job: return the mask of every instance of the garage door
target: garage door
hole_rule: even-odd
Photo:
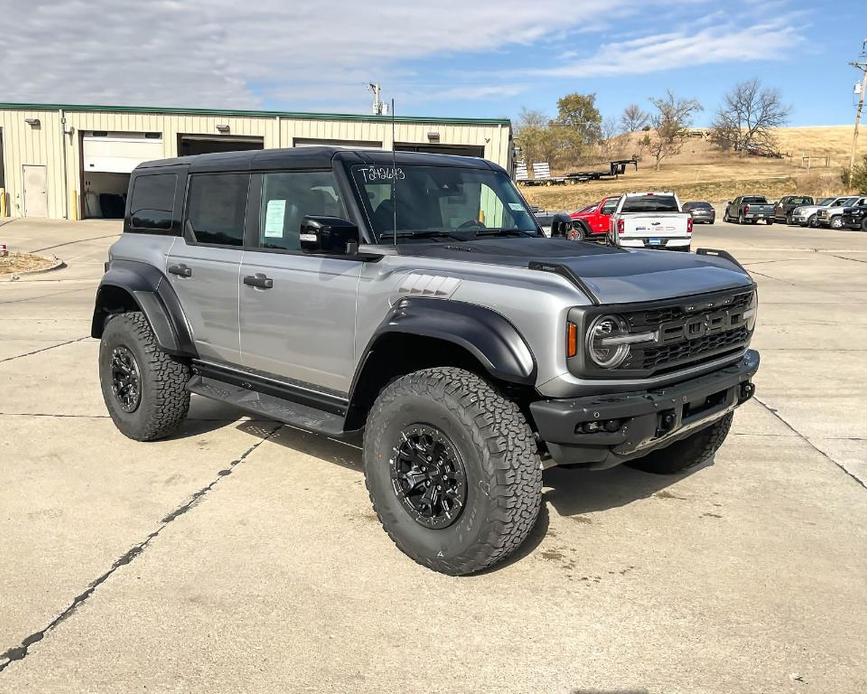
[[[95,131],[85,131],[83,135],[82,143],[83,151],[83,172],[129,173],[141,162],[164,158],[163,140],[160,133],[130,133]]]

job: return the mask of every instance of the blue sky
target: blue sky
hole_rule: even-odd
[[[554,115],[557,97],[569,92],[595,92],[604,117],[617,115],[631,101],[647,108],[649,98],[671,89],[680,96],[698,99],[705,107],[696,125],[710,122],[724,92],[738,81],[755,78],[779,90],[792,108],[792,125],[845,124],[854,120],[853,86],[860,74],[846,63],[858,56],[866,31],[866,0],[805,1],[785,0],[715,2],[711,0],[440,0],[432,4],[402,0],[330,0],[329,4],[261,0],[241,6],[234,0],[35,0],[9,3],[3,12],[8,25],[17,27],[0,42],[0,62],[9,76],[3,98],[7,101],[322,111],[360,113],[371,109],[367,82],[378,81],[401,115],[515,117],[523,106]]]

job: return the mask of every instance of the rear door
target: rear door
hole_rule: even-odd
[[[268,171],[255,175],[251,190],[251,206],[256,228],[241,266],[240,321],[240,346],[243,365],[251,369],[341,394],[348,393],[353,375],[356,297],[362,262],[354,257],[320,255],[301,252],[298,233],[302,218],[307,215],[324,215],[347,219],[347,213],[332,171]]]
[[[250,176],[247,172],[235,173],[198,173],[189,175],[183,221],[183,236],[175,241],[168,258],[167,275],[182,304],[199,354],[204,360],[234,364],[240,364],[239,331],[239,275],[242,257],[248,191]]]

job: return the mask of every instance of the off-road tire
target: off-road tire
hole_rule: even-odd
[[[574,241],[584,241],[587,237],[587,233],[585,229],[584,225],[578,224],[573,224],[567,232],[567,239]]]
[[[439,367],[418,371],[395,380],[382,391],[369,413],[364,438],[364,463],[366,484],[374,510],[387,533],[399,549],[419,564],[444,574],[461,575],[481,571],[506,559],[524,542],[534,525],[541,505],[542,476],[541,465],[533,433],[518,405],[504,397],[484,379],[466,370],[450,367]],[[460,514],[450,526],[434,529],[419,524],[401,502],[392,483],[391,461],[402,432],[415,424],[437,427],[450,441],[462,460],[466,475],[466,501]]]
[[[629,466],[647,472],[657,474],[675,474],[696,466],[713,456],[723,443],[728,435],[734,414],[729,413],[718,421],[685,439],[676,442],[662,449],[656,450],[646,456],[626,463]]]
[[[101,339],[99,355],[99,374],[104,401],[111,417],[118,429],[129,438],[140,441],[151,441],[167,437],[176,431],[186,416],[189,408],[190,396],[185,387],[191,375],[189,366],[172,357],[160,349],[148,322],[142,312],[127,312],[111,318],[106,325]],[[126,347],[132,354],[136,362],[141,376],[140,401],[135,410],[128,412],[124,410],[112,389],[112,356],[114,349],[119,346]]]

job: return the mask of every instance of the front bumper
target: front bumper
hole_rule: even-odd
[[[544,400],[531,403],[530,408],[540,436],[545,443],[551,458],[545,461],[547,466],[577,464],[593,468],[611,467],[682,439],[720,419],[754,395],[754,387],[751,380],[758,369],[760,360],[758,352],[749,349],[737,363],[703,376],[659,389],[570,399]],[[597,423],[601,430],[580,434],[579,425],[586,431],[589,423]]]

